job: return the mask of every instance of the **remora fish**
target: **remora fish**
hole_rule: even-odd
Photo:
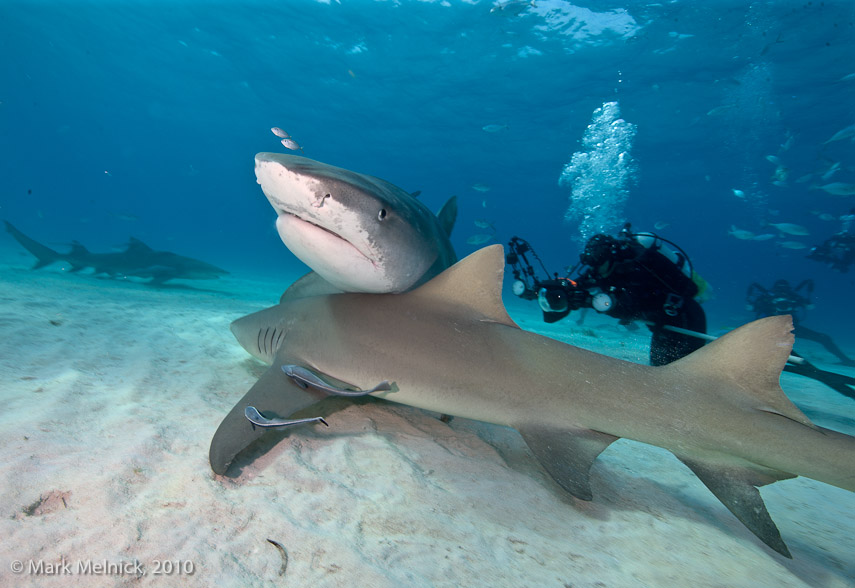
[[[436,216],[420,201],[400,188],[384,180],[298,156],[273,153],[258,153],[255,158],[255,173],[265,195],[277,214],[276,226],[283,243],[301,260],[313,269],[323,281],[310,274],[302,282],[327,282],[318,291],[338,291],[383,293],[405,291],[430,279],[454,263],[456,259],[449,237],[457,212],[456,197],[452,197]]]
[[[130,276],[142,278],[151,278],[151,284],[161,284],[172,279],[214,279],[229,272],[205,262],[166,251],[156,251],[138,239],[131,238],[125,251],[116,253],[90,253],[81,243],[73,242],[70,252],[64,253],[58,252],[43,245],[23,234],[8,221],[4,221],[8,232],[26,249],[36,257],[37,261],[33,269],[41,268],[57,261],[67,261],[71,266],[71,271],[75,272],[92,267],[96,274],[106,274],[112,277],[119,276]]]
[[[504,257],[500,244],[479,250],[418,289],[401,295],[344,294],[293,299],[286,292],[280,304],[237,320],[230,327],[242,346],[256,357],[272,365],[224,419],[213,438],[209,456],[213,472],[224,475],[236,455],[265,432],[247,419],[278,422],[306,409],[338,388],[342,394],[366,393],[411,406],[516,428],[550,475],[575,497],[590,501],[589,469],[599,454],[621,436],[671,450],[760,539],[783,556],[791,557],[756,487],[802,475],[855,492],[855,437],[816,426],[783,394],[778,380],[794,343],[790,316],[773,316],[745,325],[675,363],[659,367],[640,365],[594,353],[520,329],[507,314],[501,298]]]

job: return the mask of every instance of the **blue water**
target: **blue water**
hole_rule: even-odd
[[[55,246],[77,239],[96,251],[117,247],[132,234],[157,247],[197,257],[234,271],[290,274],[299,264],[277,239],[272,211],[254,180],[253,154],[283,149],[268,128],[282,126],[303,146],[308,157],[387,179],[408,190],[421,190],[423,200],[436,210],[452,193],[460,196],[460,214],[453,241],[461,256],[476,249],[465,240],[478,232],[474,219],[492,220],[500,243],[517,234],[529,240],[554,272],[577,260],[579,224],[565,220],[571,191],[558,185],[559,174],[579,146],[595,109],[616,100],[624,119],[637,127],[631,153],[638,166],[622,215],[639,230],[669,222],[660,233],[685,248],[716,294],[707,305],[712,327],[733,326],[749,319],[742,300],[750,281],[815,279],[817,307],[805,322],[846,341],[854,321],[851,302],[854,273],[840,274],[774,242],[739,241],[726,233],[731,225],[762,234],[766,222],[798,222],[812,235],[795,238],[812,247],[840,229],[837,221],[823,221],[814,213],[845,214],[855,200],[808,189],[834,161],[842,165],[831,181],[855,183],[855,142],[826,140],[855,121],[855,70],[855,5],[850,0],[753,2],[577,2],[541,0],[520,10],[492,10],[493,2],[246,1],[240,2],[52,2],[7,0],[0,5],[0,214],[34,237]],[[772,154],[790,171],[785,186],[772,185]],[[487,193],[471,189],[477,182],[491,187]],[[501,125],[499,132],[482,131],[484,125]],[[808,173],[816,174],[803,184],[794,181]]]

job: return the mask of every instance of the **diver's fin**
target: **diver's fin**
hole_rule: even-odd
[[[784,371],[811,378],[822,383],[843,395],[855,400],[855,378],[845,375],[821,369],[809,362],[802,357],[802,362],[798,364],[789,363],[785,366]]]
[[[512,327],[519,328],[508,314],[502,300],[502,284],[505,263],[502,245],[497,244],[485,247],[471,254],[426,283],[413,290],[401,295],[429,299],[453,307],[463,306],[480,315],[482,321],[496,322]]]
[[[38,259],[32,269],[37,269],[48,265],[63,258],[61,254],[41,244],[25,235],[7,221],[4,221],[7,230],[12,236],[16,240],[28,251]]]
[[[247,406],[253,406],[267,418],[287,418],[299,411],[315,404],[327,395],[312,389],[303,389],[286,376],[278,363],[266,371],[256,383],[233,408],[222,422],[213,437],[209,452],[209,458],[212,469],[217,474],[225,474],[232,462],[239,453],[264,434],[268,429],[254,426],[246,417],[245,413]]]
[[[753,464],[740,465],[719,463],[709,460],[677,456],[682,462],[687,465],[717,498],[754,534],[769,547],[785,557],[792,558],[790,553],[769,513],[757,488],[780,480],[794,478],[793,474],[760,467]]]
[[[280,298],[280,304],[288,300],[341,293],[344,291],[335,287],[315,272],[309,272],[294,282],[286,290]]]
[[[440,226],[444,229],[445,233],[450,236],[457,218],[458,211],[457,196],[451,196],[437,214]]]
[[[588,501],[593,497],[589,482],[589,471],[596,458],[613,442],[620,437],[587,429],[567,429],[557,430],[545,427],[527,426],[518,428],[526,443],[549,474],[560,486],[577,498]]]

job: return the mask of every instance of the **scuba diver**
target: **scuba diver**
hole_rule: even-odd
[[[544,322],[551,323],[566,317],[572,309],[591,308],[619,319],[625,326],[635,320],[645,321],[652,332],[650,355],[650,365],[663,365],[687,355],[715,337],[706,335],[706,315],[697,299],[705,293],[706,282],[693,271],[689,258],[679,246],[652,233],[633,233],[628,223],[616,238],[603,234],[595,235],[588,241],[577,265],[568,272],[571,276],[582,266],[577,278],[559,277],[556,272],[551,279],[539,280],[527,255],[531,254],[538,262],[546,275],[551,275],[528,242],[517,237],[510,239],[506,261],[512,268],[514,294],[524,299],[537,300],[543,312]],[[784,371],[812,378],[855,400],[855,378],[820,369],[793,351]]]
[[[813,308],[810,297],[813,291],[814,285],[812,280],[804,280],[794,289],[787,280],[781,279],[775,282],[770,291],[755,282],[748,287],[746,298],[748,309],[753,311],[758,319],[769,316],[788,314],[792,316],[796,338],[811,340],[821,344],[828,351],[839,359],[841,364],[850,367],[855,366],[855,361],[845,355],[829,335],[807,328],[801,324],[808,309]],[[804,289],[805,295],[799,293]]]
[[[553,279],[537,280],[525,254],[530,252],[539,260],[528,243],[516,236],[511,239],[506,262],[512,266],[515,279],[514,293],[522,298],[538,300],[545,322],[551,323],[566,317],[573,309],[590,308],[618,319],[624,326],[638,320],[647,323],[652,333],[650,352],[650,365],[664,365],[682,357],[703,346],[705,341],[696,335],[706,333],[706,315],[696,298],[700,292],[702,281],[695,276],[689,258],[679,246],[650,232],[633,233],[628,222],[616,238],[606,234],[597,234],[590,238],[580,256],[580,263],[570,271],[571,275],[582,266],[576,278],[560,277],[555,274]],[[680,333],[681,328],[696,334]]]
[[[848,214],[841,217],[843,223],[842,230],[811,250],[806,258],[826,263],[834,270],[843,273],[848,272],[849,266],[855,263],[855,207]]]

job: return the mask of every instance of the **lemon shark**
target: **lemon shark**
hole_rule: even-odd
[[[70,251],[64,253],[56,251],[38,242],[24,234],[7,221],[4,221],[7,231],[28,251],[36,257],[35,270],[58,261],[66,261],[71,267],[70,271],[75,272],[88,268],[93,268],[95,274],[105,274],[112,277],[121,276],[132,276],[140,278],[151,278],[149,284],[160,285],[172,279],[215,279],[229,272],[211,264],[171,252],[154,250],[139,239],[131,238],[125,250],[121,252],[111,253],[93,253],[76,240],[72,243]]]
[[[414,196],[387,181],[299,156],[274,153],[260,153],[255,156],[255,174],[263,192],[277,214],[276,227],[282,241],[295,255],[316,272],[301,279],[300,288],[315,293],[340,291],[351,292],[394,293],[406,291],[427,281],[454,263],[456,258],[449,236],[457,215],[456,197],[451,197],[436,216]]]
[[[620,437],[666,448],[686,464],[729,510],[772,550],[791,557],[756,488],[800,475],[855,492],[855,437],[816,426],[785,396],[778,382],[793,343],[791,316],[768,317],[745,325],[672,364],[656,367],[632,363],[585,350],[520,329],[508,315],[501,298],[504,257],[500,244],[479,250],[415,290],[400,295],[341,294],[294,299],[286,291],[278,305],[234,321],[231,328],[242,347],[271,366],[226,417],[213,437],[209,456],[213,472],[224,475],[237,454],[271,427],[325,420],[319,417],[288,420],[330,394],[365,394],[433,411],[517,428],[537,459],[560,486],[579,499],[592,500],[588,471],[599,453]]]

